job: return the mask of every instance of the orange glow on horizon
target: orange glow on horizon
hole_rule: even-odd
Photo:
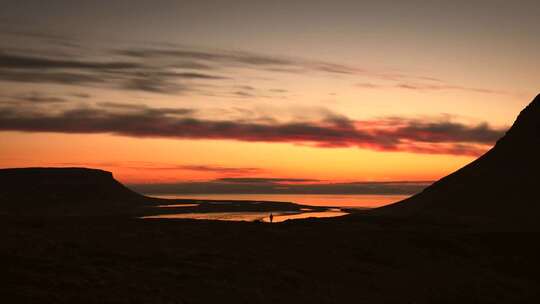
[[[52,166],[75,166],[99,168],[113,172],[114,176],[124,183],[170,183],[184,181],[204,181],[227,177],[277,177],[282,178],[313,179],[330,182],[376,181],[428,181],[437,179],[472,161],[475,157],[463,156],[421,154],[397,152],[382,152],[353,148],[318,148],[281,143],[250,143],[222,140],[190,140],[140,139],[107,135],[90,135],[43,133],[25,133],[11,132],[2,134],[5,141],[12,144],[3,148],[0,167]]]

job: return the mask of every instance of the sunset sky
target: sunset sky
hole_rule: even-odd
[[[3,1],[0,18],[0,167],[57,166],[83,166],[111,170],[120,181],[131,184],[196,182],[298,184],[433,181],[466,164],[489,149],[539,91],[540,51],[540,6],[537,1],[165,1],[20,1]]]

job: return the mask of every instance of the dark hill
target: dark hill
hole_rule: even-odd
[[[81,168],[14,168],[12,169],[0,169],[0,213],[15,214],[61,214],[65,215],[92,214],[106,214],[129,213],[135,208],[149,202],[149,199],[130,190],[114,179],[112,173],[101,170]]]
[[[540,209],[539,189],[540,183],[540,94],[520,113],[514,124],[490,151],[468,165],[436,182],[420,193],[410,198],[394,204],[373,210],[372,213],[382,215],[442,218],[480,224],[514,225],[537,226]]]
[[[198,207],[182,207],[154,208],[159,205],[170,205],[193,204],[193,199],[164,199],[144,196],[129,189],[116,180],[110,172],[96,169],[78,168],[12,168],[0,170],[0,215],[63,216],[70,215],[84,216],[109,215],[120,216],[140,216],[173,213],[238,212],[247,212],[298,211],[306,206],[285,202],[266,202],[262,205],[259,201],[209,200],[197,200]],[[318,208],[314,209],[325,210],[325,208]]]

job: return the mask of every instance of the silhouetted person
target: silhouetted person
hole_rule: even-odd
[[[269,217],[270,222],[272,223],[273,221],[273,214],[271,213]]]

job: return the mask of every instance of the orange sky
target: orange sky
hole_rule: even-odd
[[[3,148],[2,166],[82,166],[103,168],[114,172],[115,176],[125,182],[170,182],[186,180],[200,180],[234,176],[265,177],[314,178],[331,181],[385,181],[408,180],[433,180],[458,168],[473,159],[466,156],[432,155],[398,152],[381,152],[352,148],[325,149],[287,144],[261,143],[246,143],[231,141],[200,141],[157,139],[139,139],[105,135],[70,135],[47,133],[24,133],[10,132],[1,134],[4,139],[11,144]],[[203,171],[184,169],[174,169],[175,166],[191,166],[202,165],[218,168],[257,168],[247,172]]]

